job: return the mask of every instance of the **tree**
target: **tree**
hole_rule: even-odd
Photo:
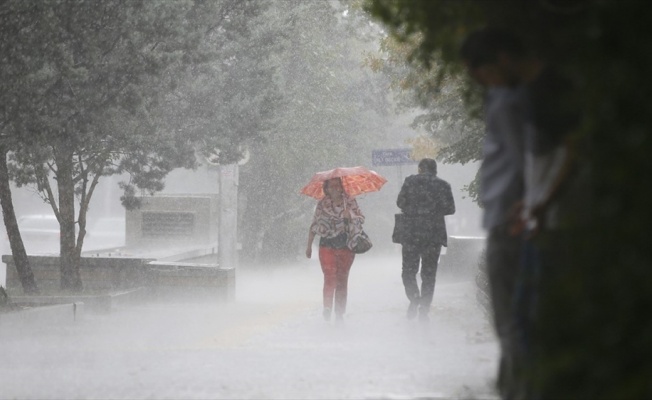
[[[276,72],[274,77],[283,96],[262,141],[251,146],[251,160],[241,168],[240,191],[243,202],[243,251],[245,260],[273,262],[295,260],[305,240],[307,226],[315,201],[301,196],[297,193],[316,171],[330,169],[340,165],[354,165],[367,163],[368,156],[361,151],[362,145],[383,128],[384,113],[387,105],[386,96],[378,82],[383,77],[376,77],[361,68],[363,51],[373,44],[368,38],[377,38],[376,33],[356,29],[367,26],[367,19],[349,13],[339,5],[326,2],[286,1],[275,3],[269,11],[268,21],[284,33],[279,39],[280,48],[272,59]],[[351,35],[352,30],[359,33]]]
[[[0,202],[2,206],[3,216],[16,266],[25,293],[38,293],[38,287],[28,261],[27,255],[18,230],[18,226],[12,200],[9,182],[10,177],[7,159],[8,153],[22,145],[29,146],[35,142],[37,135],[33,132],[18,134],[26,115],[30,114],[31,100],[38,98],[42,93],[41,82],[43,78],[44,61],[32,55],[43,52],[48,38],[47,33],[34,28],[37,21],[31,20],[29,7],[16,2],[3,2],[0,6],[0,40],[1,52],[4,56],[0,70],[0,108],[2,112],[0,123]],[[26,77],[30,77],[33,84],[25,85]]]
[[[217,151],[220,157],[212,160],[225,165],[240,160],[247,144],[260,140],[267,131],[280,96],[277,85],[273,78],[276,71],[269,59],[271,54],[277,47],[275,43],[280,33],[279,28],[270,26],[265,15],[269,8],[269,2],[256,0],[231,8],[221,16],[225,21],[220,28],[206,37],[201,46],[215,55],[212,62],[196,64],[189,68],[158,109],[157,117],[185,135],[199,141],[200,145],[197,149],[200,156],[214,156]]]
[[[6,112],[17,122],[6,126],[5,131],[13,139],[10,172],[18,185],[35,184],[52,207],[61,227],[61,288],[80,292],[79,261],[85,235],[86,214],[95,187],[102,176],[121,173],[128,173],[131,181],[122,183],[125,193],[124,201],[129,206],[136,188],[152,192],[163,189],[163,177],[177,166],[191,168],[196,165],[195,150],[204,137],[199,137],[200,133],[218,137],[221,132],[185,131],[191,125],[186,121],[159,118],[163,100],[179,86],[179,78],[200,70],[199,66],[215,59],[219,53],[219,44],[226,42],[247,24],[248,13],[260,6],[256,2],[228,0],[210,2],[198,1],[159,2],[115,0],[101,3],[58,1],[44,3],[35,1],[8,1],[2,4],[2,13],[9,23],[7,42],[18,37],[12,49],[12,57],[3,60],[13,75],[8,77],[16,88],[20,106],[9,104]],[[21,62],[38,67],[20,69]],[[79,211],[75,217],[75,197],[79,200]]]
[[[588,190],[588,200],[575,207],[576,213],[590,216],[591,224],[569,239],[575,261],[568,269],[556,292],[546,294],[548,301],[557,305],[555,313],[543,317],[541,337],[559,349],[538,362],[540,377],[548,382],[551,398],[645,398],[651,395],[648,377],[652,372],[652,323],[647,314],[652,304],[652,252],[649,245],[649,228],[652,224],[652,212],[649,207],[652,191],[647,183],[652,173],[652,138],[649,134],[652,124],[651,103],[644,98],[651,88],[648,77],[652,71],[652,64],[647,44],[651,36],[647,27],[652,11],[642,2],[621,3],[593,0],[523,2],[519,1],[468,1],[368,0],[367,7],[394,35],[403,40],[416,33],[423,35],[423,40],[412,56],[426,64],[441,59],[448,71],[460,70],[455,52],[461,40],[471,29],[485,25],[507,28],[518,34],[543,58],[557,65],[576,81],[578,88],[573,100],[582,105],[584,121],[576,136],[583,143],[580,165],[594,177]]]
[[[395,36],[386,36],[381,41],[380,51],[375,54],[369,53],[364,64],[375,72],[388,76],[392,83],[391,88],[397,100],[396,107],[399,112],[412,111],[416,110],[418,114],[413,118],[412,128],[425,131],[431,138],[436,147],[436,156],[441,162],[461,164],[481,160],[481,144],[483,133],[479,109],[471,106],[480,104],[477,100],[479,92],[470,87],[465,80],[443,67],[442,62],[434,61],[427,65],[411,57],[423,40],[423,35],[414,34],[400,41]],[[473,199],[478,203],[477,180],[465,188]]]
[[[21,239],[12,199],[7,161],[7,144],[0,144],[0,203],[2,206],[4,223],[8,234],[11,249],[19,277],[25,293],[34,294],[39,292],[38,286],[31,268],[24,245]]]

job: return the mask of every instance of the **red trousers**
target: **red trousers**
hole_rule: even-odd
[[[324,308],[332,309],[335,299],[334,310],[337,315],[342,315],[346,312],[348,278],[350,269],[356,255],[349,248],[337,249],[326,247],[319,247],[319,258],[324,276],[323,299]]]

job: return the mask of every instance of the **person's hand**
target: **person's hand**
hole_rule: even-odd
[[[534,223],[533,222],[534,227],[529,234],[527,238],[532,238],[536,237],[541,230],[545,229],[545,222],[546,218],[545,217],[547,210],[547,205],[544,203],[534,206],[531,212],[531,217]]]
[[[306,256],[309,260],[311,258],[312,252],[312,246],[308,246],[306,250]]]
[[[526,221],[523,219],[522,215],[524,204],[521,200],[512,206],[508,213],[508,233],[513,236],[517,236],[522,233],[525,229],[526,225]]]

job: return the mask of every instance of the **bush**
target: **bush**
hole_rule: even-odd
[[[491,304],[489,284],[487,272],[486,249],[483,249],[480,254],[477,264],[477,269],[475,279],[477,289],[476,294],[476,300],[487,320],[490,320],[493,313]]]

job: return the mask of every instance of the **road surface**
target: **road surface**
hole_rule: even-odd
[[[438,279],[430,324],[405,319],[407,305],[400,278],[400,259],[396,257],[383,258],[367,254],[357,256],[350,275],[348,310],[344,323],[324,322],[321,312],[322,275],[317,260],[307,260],[294,266],[263,271],[255,270],[238,270],[236,302],[226,305],[166,301],[121,308],[108,315],[87,314],[73,325],[57,326],[16,334],[0,331],[0,399],[401,399],[495,399],[493,380],[497,359],[497,345],[486,320],[476,304],[473,281]]]

